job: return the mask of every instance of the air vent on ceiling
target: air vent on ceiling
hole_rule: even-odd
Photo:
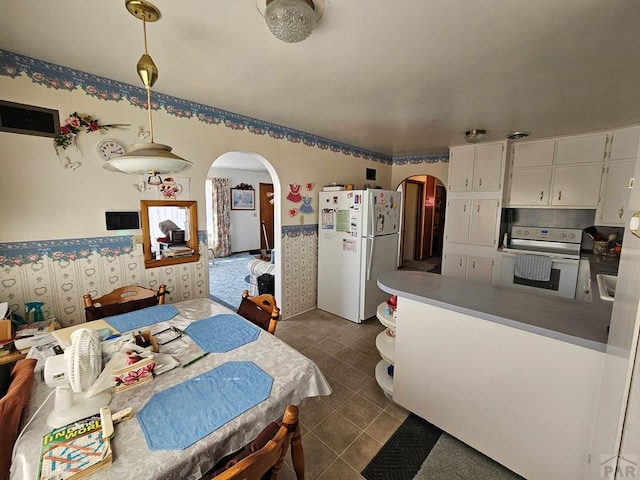
[[[531,134],[528,132],[524,132],[518,131],[507,135],[506,138],[512,140],[516,140],[528,137]]]
[[[51,137],[58,135],[60,131],[59,116],[59,112],[56,110],[33,106],[0,100],[0,131],[23,134]]]

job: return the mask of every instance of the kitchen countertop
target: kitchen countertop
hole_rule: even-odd
[[[595,350],[604,351],[606,346],[613,302],[598,301],[593,303],[583,302],[557,297],[540,295],[522,292],[488,284],[459,279],[426,272],[406,271],[400,270],[383,274],[378,277],[377,283],[383,291],[405,298],[520,329]]]

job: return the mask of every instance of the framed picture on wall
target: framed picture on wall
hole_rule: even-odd
[[[247,190],[231,188],[231,210],[255,210],[255,190]]]

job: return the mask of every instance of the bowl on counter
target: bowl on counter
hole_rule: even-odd
[[[609,301],[614,301],[617,283],[617,276],[613,275],[603,274],[596,274],[599,295],[602,300]]]

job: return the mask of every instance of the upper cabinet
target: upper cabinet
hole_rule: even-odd
[[[450,151],[449,168],[449,181],[448,189],[449,193],[462,192],[499,192],[502,188],[504,148],[505,142],[494,143],[471,146],[452,147]]]
[[[630,217],[628,210],[628,205],[630,193],[630,184],[634,174],[640,139],[640,126],[618,130],[613,132],[609,150],[605,164],[605,172],[602,179],[602,199],[596,214],[596,221],[597,225],[624,226]]]
[[[509,181],[506,197],[506,205],[513,206],[596,208],[600,200],[601,182],[606,151],[610,136],[606,134],[592,134],[537,141],[518,143],[512,146],[511,155]]]

